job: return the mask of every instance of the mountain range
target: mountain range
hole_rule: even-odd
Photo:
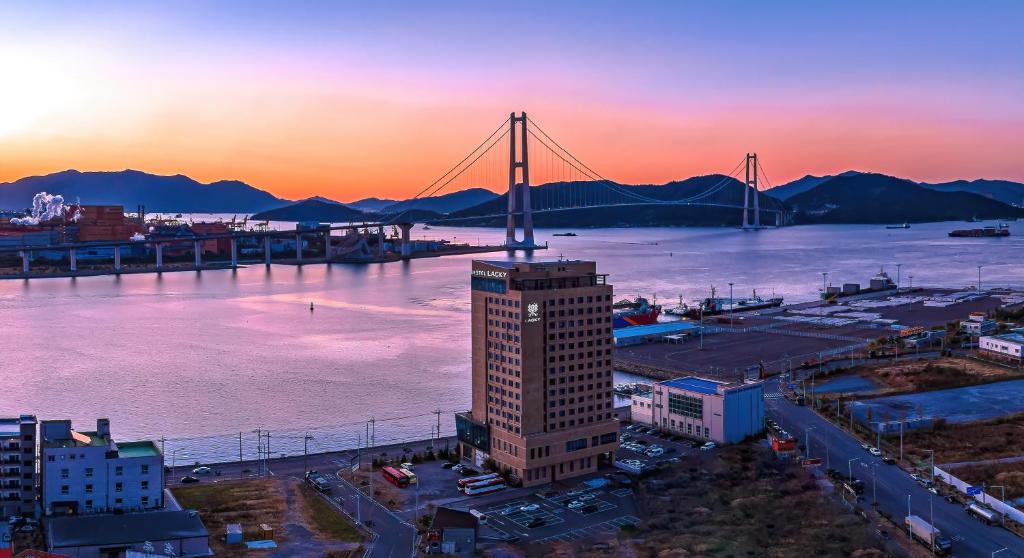
[[[69,203],[78,200],[87,205],[122,205],[131,212],[141,203],[149,212],[250,213],[281,206],[288,201],[239,181],[227,180],[203,184],[183,175],[163,176],[132,170],[109,172],[81,172],[74,169],[46,175],[27,177],[8,183],[0,183],[0,208],[23,209],[30,205],[34,195],[42,191],[62,195]]]
[[[963,180],[940,183],[933,183],[905,181],[924,188],[945,192],[968,192],[978,194],[1006,204],[1024,207],[1024,184],[1002,180],[993,180],[980,179],[971,181]],[[799,194],[810,190],[834,178],[867,175],[884,176],[876,174],[851,170],[840,174],[820,176],[807,175],[801,178],[765,191],[769,195],[781,200],[786,201]]]
[[[183,175],[163,176],[132,170],[109,172],[84,172],[69,170],[48,175],[28,177],[0,185],[0,209],[23,210],[40,190],[63,195],[66,200],[92,204],[124,205],[129,211],[141,203],[150,212],[213,213],[254,213],[257,219],[296,221],[314,220],[340,222],[388,219],[400,215],[401,219],[420,222],[435,220],[442,216],[459,219],[450,224],[504,227],[508,196],[477,187],[436,196],[404,200],[368,198],[345,204],[319,195],[299,201],[286,200],[239,181],[227,180],[203,184]],[[765,191],[760,198],[763,209],[791,209],[797,223],[889,223],[1024,217],[1024,184],[1000,180],[963,180],[931,184],[860,171],[848,171],[837,175],[807,176]],[[653,185],[580,182],[560,182],[531,187],[533,209],[564,208],[577,198],[584,207],[534,213],[536,227],[708,226],[737,224],[738,216],[734,205],[743,205],[744,183],[717,174]],[[763,212],[762,223],[773,224],[774,213]],[[700,201],[703,205],[690,205],[688,201]]]

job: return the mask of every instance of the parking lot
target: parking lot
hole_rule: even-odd
[[[559,540],[568,541],[612,535],[623,525],[639,523],[630,489],[616,486],[602,475],[596,475],[568,489],[558,490],[549,487],[524,496],[503,501],[493,501],[472,508],[487,515],[487,522],[482,534],[497,539],[521,539],[555,541]]]
[[[655,468],[662,464],[668,464],[676,462],[681,457],[698,450],[703,443],[665,432],[649,432],[650,428],[637,424],[624,426],[621,432],[621,446],[617,456],[617,460],[629,465],[641,464],[641,468]]]

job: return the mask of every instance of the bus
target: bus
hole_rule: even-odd
[[[490,485],[490,481],[486,481],[484,482],[466,486],[463,492],[467,495],[475,495],[493,492],[506,488],[504,481],[501,481]]]
[[[400,471],[408,480],[410,484],[417,484],[417,476],[410,470],[403,467]]]
[[[464,489],[467,485],[489,480],[494,479],[499,477],[499,475],[495,473],[491,473],[482,475],[462,478],[457,480],[457,484],[459,489]]]
[[[966,510],[968,514],[975,517],[989,525],[1001,523],[1001,515],[997,512],[985,506],[975,503],[971,503]]]
[[[389,482],[400,488],[406,488],[409,484],[409,478],[397,469],[389,466],[382,469],[382,476]]]
[[[472,515],[477,519],[480,524],[487,524],[487,516],[483,513],[475,509],[470,509],[469,512]]]
[[[465,491],[465,489],[470,488],[482,488],[480,487],[496,484],[502,484],[506,481],[499,477],[498,478],[494,478],[475,482],[465,485],[461,490]]]

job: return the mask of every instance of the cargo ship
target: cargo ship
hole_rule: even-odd
[[[910,228],[910,224],[905,222],[906,223],[895,225],[889,225],[885,228],[890,229],[908,229]]]
[[[639,325],[647,325],[657,323],[659,317],[661,312],[661,306],[649,303],[648,300],[642,297],[637,297],[636,301],[621,301],[615,304],[618,309],[613,314],[613,327],[615,329]]]
[[[841,286],[835,286],[829,285],[820,295],[822,299],[831,304],[835,303],[837,298],[842,297],[897,289],[897,285],[889,275],[881,268],[879,273],[872,277],[867,287],[862,288],[859,283],[846,283]]]
[[[776,307],[781,306],[784,300],[782,296],[765,299],[757,295],[756,288],[750,298],[734,299],[715,297],[716,291],[713,285],[711,291],[711,296],[704,299],[694,306],[685,308],[685,310],[674,309],[672,313],[693,319],[698,319],[702,316],[712,316],[730,312],[742,312]]]
[[[988,226],[983,228],[967,229],[962,229],[954,230],[948,233],[948,237],[1009,237],[1010,233],[1008,225],[999,223],[998,227],[994,226]]]

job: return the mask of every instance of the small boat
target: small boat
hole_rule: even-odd
[[[885,228],[890,229],[909,229],[910,227],[909,223],[905,223],[898,225],[889,225]]]
[[[679,302],[677,306],[664,310],[665,313],[669,315],[682,316],[686,316],[690,309],[683,301],[683,297],[681,294],[679,297]]]
[[[773,297],[765,300],[757,294],[755,289],[750,298],[732,299],[716,297],[714,285],[712,286],[711,295],[696,305],[688,308],[683,315],[694,320],[704,316],[711,316],[723,314],[729,312],[739,312],[772,308],[781,306],[784,301],[783,297]]]
[[[572,237],[578,236],[576,233],[572,232],[565,232],[563,233],[554,233],[553,236]]]

